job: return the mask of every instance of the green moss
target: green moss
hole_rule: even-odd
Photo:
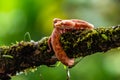
[[[108,38],[105,34],[101,34],[102,38],[104,38],[106,41]]]
[[[60,41],[63,47],[63,48],[69,57],[74,57],[72,56],[76,57],[81,56],[85,57],[84,56],[92,54],[96,52],[104,52],[113,48],[120,46],[120,26],[115,26],[117,27],[105,28],[97,28],[93,30],[80,30],[76,31],[74,30],[69,32],[69,31],[61,35],[61,37]]]
[[[13,56],[9,55],[3,55],[1,56],[5,58],[9,58],[13,59]]]

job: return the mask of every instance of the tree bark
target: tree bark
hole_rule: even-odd
[[[50,49],[48,46],[48,38],[50,37],[45,37],[39,41],[35,42],[33,41],[29,42],[25,41],[18,42],[10,46],[1,46],[0,49],[0,79],[5,80],[9,80],[10,78],[8,77],[14,75],[18,72],[23,71],[28,68],[34,68],[41,65],[45,65],[50,66],[55,64],[58,60],[55,56],[53,50],[50,51]],[[97,52],[105,52],[113,48],[120,47],[120,26],[113,26],[115,27],[107,28],[97,28],[93,30],[75,30],[69,31],[65,33],[62,34],[60,40],[61,45],[65,51],[68,56],[68,57],[73,58],[81,57],[85,57],[85,56],[93,54]]]

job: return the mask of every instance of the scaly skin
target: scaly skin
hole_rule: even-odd
[[[59,42],[61,34],[65,33],[67,30],[76,30],[85,29],[89,29],[90,30],[94,28],[95,27],[91,24],[85,21],[81,20],[74,19],[68,20],[63,20],[56,18],[54,20],[54,29],[48,43],[50,44],[50,42],[55,53],[55,55],[59,61],[60,61],[65,65],[69,67],[73,66],[74,64],[74,58],[69,58],[66,54],[61,45],[60,40]]]

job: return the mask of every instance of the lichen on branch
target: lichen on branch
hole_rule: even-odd
[[[3,79],[8,77],[8,75],[14,75],[18,72],[23,71],[28,68],[34,68],[41,65],[48,65],[46,66],[54,65],[58,60],[55,56],[53,50],[50,51],[48,45],[48,38],[50,37],[46,37],[36,42],[32,41],[30,42],[24,41],[18,42],[10,46],[1,46],[0,49],[0,78]],[[97,52],[104,52],[109,50],[113,48],[120,47],[120,26],[114,26],[116,27],[106,28],[98,28],[91,30],[73,30],[68,31],[65,33],[61,35],[60,41],[62,46],[66,53],[67,53],[68,57],[74,58],[79,57],[85,57],[85,56],[93,54]]]

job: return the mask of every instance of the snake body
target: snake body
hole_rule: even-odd
[[[64,33],[68,30],[76,30],[85,29],[89,29],[90,30],[94,28],[95,27],[91,24],[85,21],[76,19],[67,20],[63,20],[56,18],[55,17],[54,22],[53,26],[54,24],[54,29],[50,38],[51,40],[50,41],[53,49],[55,53],[55,55],[59,61],[61,61],[64,65],[69,66],[69,67],[74,65],[74,58],[69,58],[66,53],[63,49],[59,40],[60,40],[61,33],[62,35]]]

